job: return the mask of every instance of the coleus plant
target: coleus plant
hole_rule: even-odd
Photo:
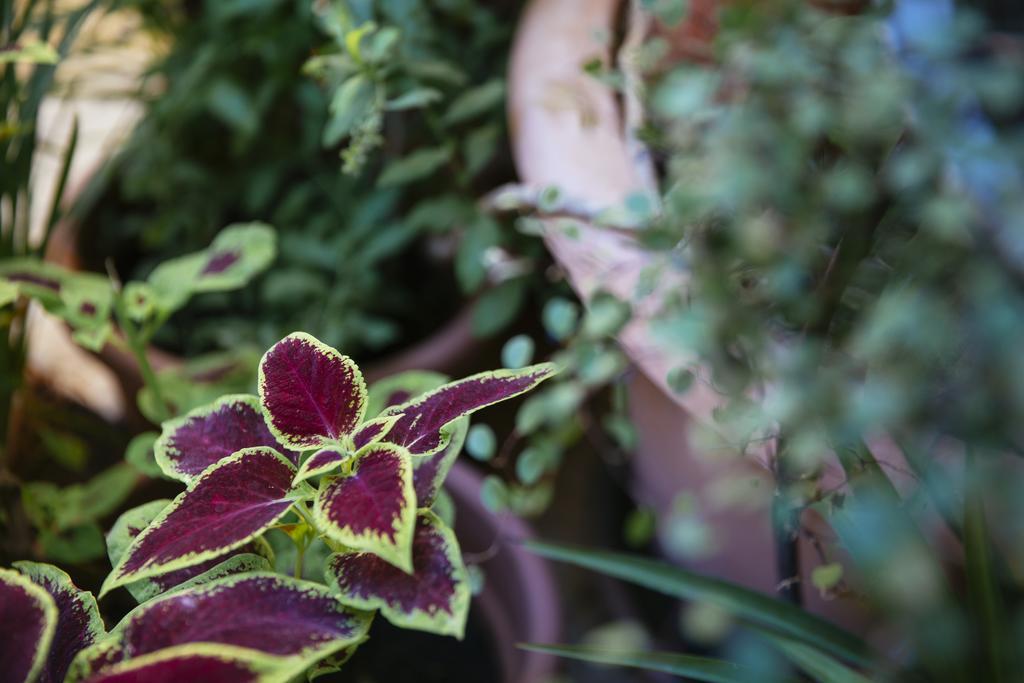
[[[99,274],[76,272],[33,258],[19,258],[0,261],[0,306],[8,305],[22,296],[38,301],[42,306],[72,326],[74,339],[84,347],[97,351],[110,339],[116,321],[130,342],[147,343],[166,320],[196,294],[240,288],[269,266],[276,254],[276,235],[271,227],[261,223],[227,225],[206,249],[166,261],[157,266],[145,281],[134,281],[118,286]]]
[[[355,362],[306,333],[294,333],[272,346],[259,365],[259,396],[229,395],[164,424],[154,448],[157,464],[166,475],[186,483],[186,490],[172,501],[156,501],[124,513],[107,537],[113,569],[101,588],[100,597],[122,586],[142,603],[108,634],[100,626],[87,632],[68,625],[58,598],[56,611],[30,576],[5,570],[0,576],[2,610],[18,610],[39,625],[9,646],[22,664],[14,681],[31,680],[52,668],[70,681],[176,680],[198,674],[232,680],[287,680],[303,672],[339,666],[366,637],[374,612],[398,626],[459,637],[463,636],[470,597],[468,577],[454,533],[432,509],[464,438],[470,413],[528,391],[556,372],[552,364],[482,373],[412,396],[402,385],[386,384],[372,401]],[[272,572],[272,554],[263,537],[271,528],[286,531],[301,551],[319,541],[332,551],[325,564],[324,585]],[[95,613],[95,600],[64,582],[66,592],[81,596],[79,612]],[[57,639],[73,646],[54,648]]]

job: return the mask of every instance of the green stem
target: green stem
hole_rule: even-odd
[[[988,672],[986,679],[996,683],[1009,680],[1006,674],[1007,654],[1004,637],[1010,632],[1001,611],[1001,600],[993,568],[993,560],[985,515],[982,483],[976,454],[969,450],[966,457],[967,481],[964,509],[964,546],[970,610],[976,623],[977,641],[983,651],[979,653]]]
[[[173,417],[172,413],[160,387],[159,381],[150,363],[146,350],[146,340],[125,313],[123,300],[120,292],[118,292],[115,299],[114,310],[117,320],[128,346],[138,365],[145,386],[152,392],[157,408],[157,415],[161,423]]]
[[[296,544],[297,553],[294,571],[294,578],[298,579],[302,579],[304,560],[304,555],[308,545],[306,541],[307,535],[304,533],[301,539]]]

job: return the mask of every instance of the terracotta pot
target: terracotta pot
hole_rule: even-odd
[[[534,536],[530,528],[522,519],[510,514],[495,515],[482,504],[479,496],[483,478],[469,463],[459,461],[451,471],[445,485],[456,504],[455,530],[465,555],[487,558],[478,563],[485,575],[483,592],[474,599],[473,608],[481,611],[494,636],[505,681],[509,683],[542,683],[552,678],[557,666],[557,658],[517,649],[518,642],[550,643],[559,641],[561,629],[560,602],[548,562],[522,549],[521,542]]]

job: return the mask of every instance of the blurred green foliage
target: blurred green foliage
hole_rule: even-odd
[[[829,521],[835,537],[817,538],[822,566],[800,581],[829,595],[845,595],[868,603],[891,628],[902,663],[859,662],[884,681],[922,675],[929,680],[1017,680],[1024,668],[1018,653],[1024,626],[1022,532],[1024,375],[1019,340],[1024,332],[1024,207],[1020,193],[1024,156],[1024,52],[1019,35],[996,33],[977,12],[961,8],[954,15],[917,3],[915,21],[952,16],[945,28],[906,38],[889,13],[901,3],[834,8],[789,0],[727,2],[720,7],[712,62],[665,65],[665,39],[653,37],[644,48],[651,119],[641,133],[665,179],[661,197],[636,197],[623,208],[635,220],[623,222],[650,251],[659,281],[685,272],[686,289],[669,292],[653,332],[669,348],[694,352],[725,401],[701,444],[707,447],[753,453],[769,438],[780,444],[774,462],[781,543],[792,547],[800,530],[787,522],[812,509]],[[789,644],[781,652],[817,680],[854,680],[850,671],[811,648]],[[668,382],[682,392],[697,381],[696,366],[673,369]],[[825,487],[819,478],[837,455],[847,487]],[[749,655],[774,672],[763,681],[787,675],[774,648],[767,655]],[[954,540],[955,549],[940,547],[932,531],[938,522]],[[899,457],[873,452],[882,435],[890,439]],[[910,493],[898,494],[891,479],[909,481]]]
[[[513,6],[478,2],[293,2],[270,0],[190,3],[124,0],[143,14],[155,32],[171,41],[168,52],[153,65],[142,93],[146,113],[124,148],[98,176],[78,207],[88,237],[82,244],[95,268],[110,254],[125,275],[145,275],[158,261],[207,242],[226,220],[262,220],[275,225],[283,238],[275,268],[244,293],[203,297],[191,310],[173,318],[157,342],[187,355],[249,343],[264,347],[292,329],[307,329],[334,346],[361,357],[379,353],[424,336],[450,317],[465,295],[479,290],[488,280],[483,253],[508,241],[498,223],[477,208],[476,196],[512,176],[503,123],[503,68],[512,28]],[[371,101],[384,103],[379,111],[364,109],[367,87]],[[368,144],[371,127],[388,145]],[[347,161],[339,161],[336,148],[343,147]]]

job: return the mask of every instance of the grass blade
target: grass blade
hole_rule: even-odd
[[[856,636],[796,607],[751,590],[717,579],[700,575],[665,563],[623,554],[582,549],[533,541],[527,541],[525,547],[544,557],[586,568],[682,599],[697,599],[711,602],[734,613],[737,617],[785,636],[812,645],[833,655],[857,664],[868,665],[875,659],[867,645]]]
[[[635,668],[666,673],[686,677],[693,680],[711,683],[748,683],[756,679],[755,673],[740,666],[726,661],[689,655],[659,652],[642,652],[634,653],[600,650],[582,646],[559,645],[520,644],[521,649],[599,664]]]
[[[870,683],[870,679],[843,664],[832,657],[809,645],[788,639],[779,637],[769,633],[761,633],[771,642],[794,664],[806,673],[815,681],[822,683]]]

